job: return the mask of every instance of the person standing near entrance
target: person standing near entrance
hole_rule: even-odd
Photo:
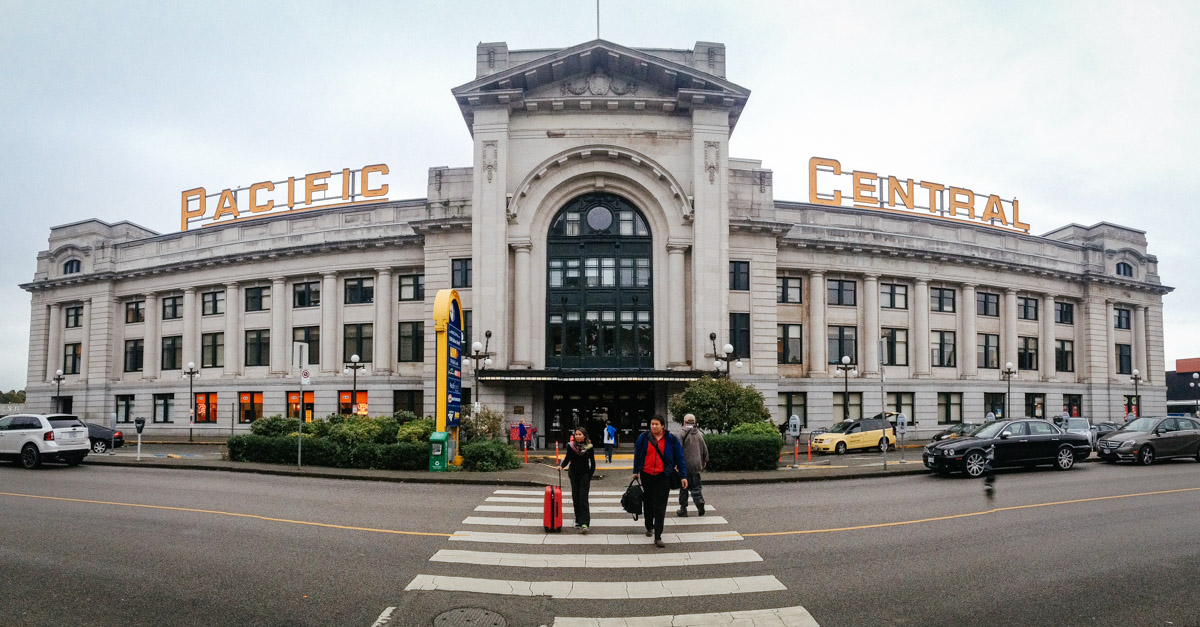
[[[696,418],[693,414],[689,413],[684,416],[683,425],[683,433],[681,443],[688,472],[687,477],[687,487],[680,490],[679,495],[679,509],[677,514],[682,517],[687,517],[687,506],[689,493],[700,517],[705,515],[705,502],[702,492],[700,471],[706,466],[708,459],[708,450],[703,436],[699,431],[696,424]]]
[[[519,427],[518,432],[519,432],[520,448],[522,450],[527,450],[526,439],[527,439],[528,431],[525,424],[522,419],[519,423]]]
[[[617,430],[611,423],[611,420],[607,420],[604,432],[604,440],[606,462],[611,464],[613,451],[615,446]]]
[[[590,510],[589,501],[590,483],[596,467],[594,455],[595,451],[585,429],[581,427],[575,429],[571,440],[568,444],[561,468],[568,468],[568,475],[571,486],[575,525],[583,534],[587,534],[590,523]]]
[[[654,535],[654,544],[660,548],[665,546],[662,537],[664,523],[670,492],[670,473],[677,473],[681,480],[681,490],[688,487],[686,462],[681,444],[678,438],[666,431],[663,416],[655,415],[650,421],[650,430],[641,434],[635,442],[633,473],[639,478],[644,491],[643,511],[647,537]]]

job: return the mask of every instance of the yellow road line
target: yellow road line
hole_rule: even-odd
[[[92,504],[117,506],[207,514],[256,519],[265,521],[336,529],[402,535],[449,537],[454,534],[439,532],[423,532],[370,528],[276,518],[252,514],[190,508],[104,501],[1,492],[0,496],[7,496],[59,501]]]
[[[852,531],[909,525],[995,514],[1012,511],[1044,507],[1076,504],[1126,498],[1150,496],[1197,491],[1200,491],[1200,487],[1097,497],[996,508],[987,510],[920,519],[837,528],[755,533],[741,533],[741,537],[792,535],[814,534]]]

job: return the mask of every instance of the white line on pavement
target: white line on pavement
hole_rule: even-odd
[[[801,606],[758,610],[686,615],[618,618],[592,618],[556,617],[552,627],[709,627],[735,625],[746,627],[819,627],[819,625],[807,610]]]
[[[650,543],[641,533],[619,534],[587,534],[503,533],[459,530],[449,537],[450,541],[509,544],[550,545],[625,545]],[[744,539],[739,533],[731,531],[707,532],[663,533],[663,540],[667,543],[694,543],[740,541]]]
[[[485,517],[472,516],[463,520],[461,524],[468,525],[510,526],[525,527],[543,527],[543,518]],[[665,526],[690,526],[727,524],[726,520],[718,515],[692,518],[667,518],[663,521]],[[644,520],[634,520],[630,518],[593,518],[590,523],[589,527],[645,527]],[[573,526],[575,520],[563,518],[563,526],[568,528]]]
[[[492,493],[497,495],[520,496],[544,496],[544,490],[526,490],[504,489],[497,489]],[[612,491],[597,490],[590,491],[590,495],[597,496],[614,496],[619,497],[624,495],[625,491]],[[678,490],[673,490],[669,492],[674,498],[678,498]]]
[[[387,607],[380,615],[372,626],[373,627],[383,627],[387,625],[391,622],[391,616],[396,608],[394,607]]]
[[[548,568],[641,568],[719,565],[762,561],[761,555],[752,550],[736,550],[666,553],[659,552],[640,554],[558,554],[536,555],[531,554],[442,549],[437,552],[429,561],[509,567]]]
[[[417,575],[404,590],[435,590],[521,596],[543,596],[566,599],[662,599],[681,597],[734,594],[787,590],[775,576],[760,576],[681,580],[661,580],[622,582],[566,581],[522,581],[424,575]]]
[[[478,505],[474,511],[481,512],[518,513],[535,514],[539,514],[543,513],[543,506],[505,505]],[[625,511],[621,506],[591,506],[589,509],[592,514],[602,514],[621,513]],[[707,511],[715,511],[715,507],[706,506]],[[671,511],[670,506],[667,510]]]
[[[485,502],[514,503],[533,503],[535,504],[544,502],[544,497],[516,497],[494,496],[485,498]],[[589,503],[620,503],[620,498],[589,498]],[[572,502],[572,498],[564,495],[563,502],[568,503]]]

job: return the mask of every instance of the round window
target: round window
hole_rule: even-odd
[[[612,225],[613,219],[612,213],[607,207],[597,206],[589,210],[587,214],[587,223],[590,228],[595,231],[605,231]]]

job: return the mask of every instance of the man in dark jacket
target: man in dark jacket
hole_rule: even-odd
[[[655,415],[650,422],[650,431],[642,433],[635,442],[633,472],[639,477],[644,491],[643,510],[647,536],[654,535],[654,544],[660,548],[666,546],[662,539],[663,528],[670,492],[669,473],[677,473],[681,478],[681,489],[687,490],[687,467],[681,443],[676,437],[666,431],[663,416]]]
[[[705,511],[705,500],[702,493],[700,472],[706,466],[708,459],[708,451],[704,437],[697,428],[696,418],[693,414],[689,413],[684,416],[683,424],[682,447],[688,472],[686,476],[688,484],[686,488],[679,491],[679,508],[677,515],[684,517],[688,516],[687,507],[689,492],[699,515],[704,517]]]

